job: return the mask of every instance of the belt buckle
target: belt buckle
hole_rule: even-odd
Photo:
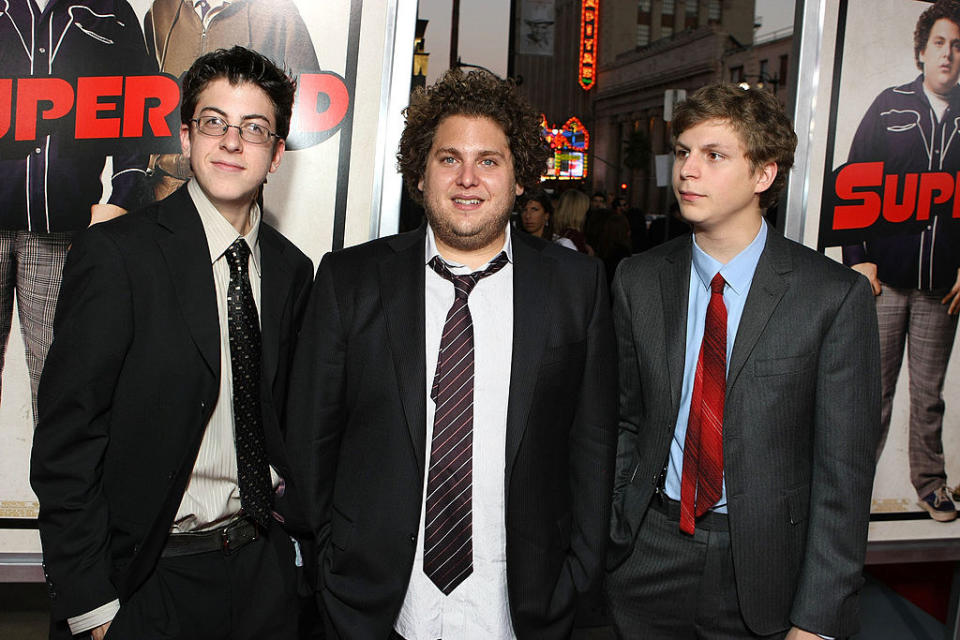
[[[231,531],[238,531],[245,521],[241,519],[224,527],[221,531],[221,550],[223,554],[228,556],[249,542],[255,540],[257,536],[255,530],[253,537],[247,540],[242,540],[232,545]]]

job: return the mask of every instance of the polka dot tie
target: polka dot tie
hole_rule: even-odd
[[[234,422],[240,496],[243,511],[265,528],[270,522],[272,491],[263,430],[260,398],[261,340],[258,315],[253,298],[248,272],[250,249],[241,237],[227,249],[225,256],[230,268],[230,279],[227,299],[229,338],[233,387]]]

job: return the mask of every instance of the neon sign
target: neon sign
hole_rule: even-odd
[[[554,153],[548,160],[547,170],[542,179],[556,179],[561,180],[582,179],[587,177],[587,152],[589,148],[589,133],[578,118],[572,117],[560,128],[552,127],[548,124],[546,118],[542,114],[541,119],[541,130],[544,138]]]
[[[599,0],[581,0],[580,48],[579,53],[579,84],[585,90],[591,89],[594,85],[597,66],[597,44],[599,4]]]

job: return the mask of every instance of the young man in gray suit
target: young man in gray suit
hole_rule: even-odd
[[[620,431],[606,591],[618,629],[626,639],[847,637],[856,631],[879,420],[879,355],[876,316],[868,281],[855,272],[781,236],[764,221],[762,211],[776,202],[792,163],[797,138],[773,94],[716,83],[696,92],[676,110],[673,182],[682,215],[695,232],[623,262],[613,286],[620,369]]]

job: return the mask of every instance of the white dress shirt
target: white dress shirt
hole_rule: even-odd
[[[507,410],[511,369],[513,322],[513,260],[509,226],[503,248],[509,263],[498,272],[480,280],[469,296],[468,304],[473,322],[475,354],[474,369],[474,430],[472,484],[473,552],[473,572],[446,597],[423,572],[424,509],[429,464],[425,464],[418,542],[407,592],[395,626],[396,632],[408,640],[426,640],[472,638],[511,639],[515,637],[510,617],[507,587],[505,516],[505,455]],[[427,263],[438,254],[432,230],[428,226],[426,240],[425,286],[426,440],[425,456],[429,459],[436,405],[430,397],[443,327],[447,314],[454,300],[454,285],[435,272]],[[451,272],[460,275],[471,273],[471,268],[447,262]]]

